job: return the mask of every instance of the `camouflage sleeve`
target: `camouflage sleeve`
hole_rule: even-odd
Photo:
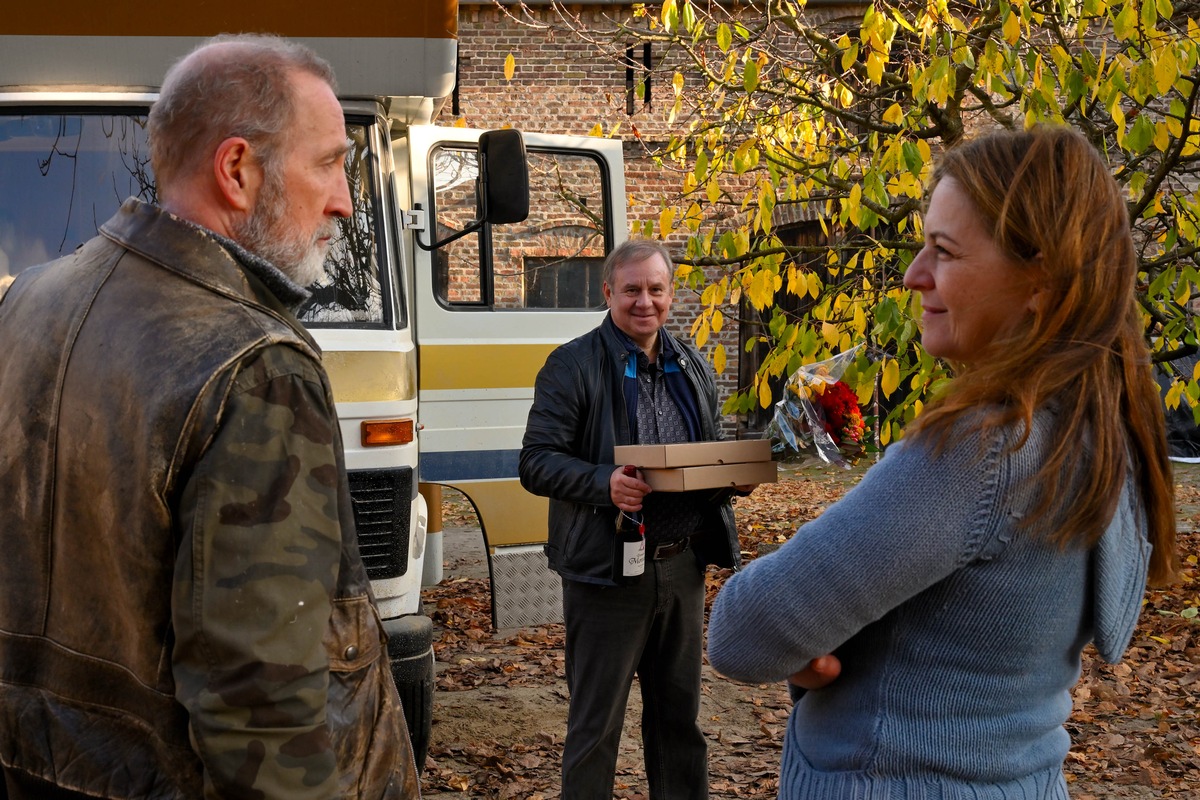
[[[338,783],[336,761],[325,719],[330,665],[321,640],[329,622],[340,554],[333,408],[329,407],[316,365],[289,347],[266,348],[233,379],[213,440],[187,482],[181,498],[181,542],[176,568],[172,615],[175,635],[173,659],[177,698],[189,711],[191,741],[204,766],[204,797],[309,800],[335,797]]]

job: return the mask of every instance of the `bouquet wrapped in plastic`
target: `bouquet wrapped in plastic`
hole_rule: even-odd
[[[803,366],[791,375],[784,389],[783,398],[775,404],[775,414],[767,429],[775,453],[785,459],[794,454],[802,456],[814,453],[824,462],[848,469],[866,452],[865,424],[854,390],[841,380],[847,366],[855,357],[861,345],[826,360]]]

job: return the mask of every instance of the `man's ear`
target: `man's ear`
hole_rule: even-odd
[[[259,189],[263,181],[263,171],[258,159],[254,157],[249,142],[242,137],[230,137],[219,144],[213,156],[213,169],[217,187],[225,201],[232,210],[249,213],[253,210]]]

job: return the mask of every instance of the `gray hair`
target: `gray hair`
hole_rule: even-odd
[[[661,257],[667,268],[669,279],[673,281],[674,275],[673,261],[667,248],[660,242],[647,239],[627,239],[609,253],[603,265],[602,278],[603,282],[611,287],[613,274],[617,268],[628,264],[639,263],[657,255]]]
[[[291,76],[297,71],[309,73],[325,81],[336,92],[336,84],[331,65],[306,46],[272,35],[252,34],[221,35],[208,40],[180,60],[166,74],[159,99],[153,105],[148,118],[151,161],[160,189],[202,167],[222,141],[234,136],[247,139],[266,172],[277,169],[281,150],[293,121],[294,103]]]

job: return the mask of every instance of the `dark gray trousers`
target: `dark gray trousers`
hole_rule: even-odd
[[[617,756],[629,691],[636,672],[640,684],[643,706],[641,727],[650,800],[705,800],[708,796],[707,743],[698,724],[703,640],[704,574],[690,549],[669,559],[646,562],[646,571],[634,585],[613,587],[563,580],[563,609],[566,634],[565,665],[570,702],[563,758],[562,800],[610,800],[612,796]]]

